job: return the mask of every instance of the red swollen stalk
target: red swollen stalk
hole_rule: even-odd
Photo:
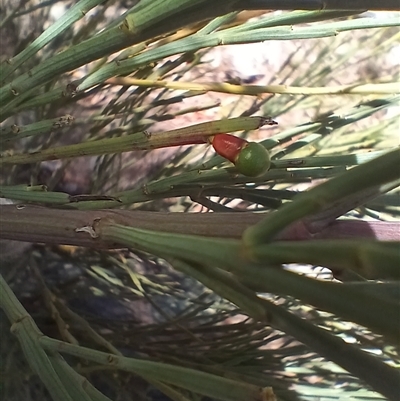
[[[228,134],[218,134],[213,137],[212,141],[212,145],[215,151],[221,156],[227,159],[234,164],[238,156],[243,147],[247,145],[247,141],[241,138]]]

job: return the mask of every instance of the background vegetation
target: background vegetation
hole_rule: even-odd
[[[134,3],[96,0],[38,2],[34,0],[2,3],[0,24],[3,55],[0,67],[1,143],[0,231],[1,243],[1,395],[3,400],[264,400],[396,400],[400,391],[399,348],[399,152],[398,14],[365,12],[357,2],[286,2],[284,8],[305,10],[273,12],[283,6],[270,1],[144,0]],[[212,135],[231,132],[261,142],[270,152],[272,161],[270,171],[257,178],[244,177],[205,143]],[[244,75],[229,63],[225,46],[261,42],[272,53]],[[264,126],[260,116],[277,119],[279,126]],[[395,2],[381,1],[380,9],[396,10]],[[55,15],[55,5],[63,6],[61,14]]]

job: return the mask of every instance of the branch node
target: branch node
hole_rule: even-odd
[[[92,225],[88,225],[81,227],[76,228],[75,231],[75,232],[79,233],[80,232],[88,233],[93,239],[100,237],[99,236],[96,232],[94,225],[100,221],[101,219],[99,218],[94,219],[94,220]]]

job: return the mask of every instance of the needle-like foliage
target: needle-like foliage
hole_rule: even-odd
[[[147,400],[306,401],[327,400],[397,400],[400,393],[400,287],[399,114],[400,87],[396,56],[400,21],[398,13],[376,13],[365,9],[398,10],[395,1],[278,1],[143,0],[131,2],[95,0],[37,2],[33,1],[7,1],[1,6],[0,37],[4,50],[0,65],[0,198],[0,307],[2,311],[0,355],[2,400],[113,401]],[[272,159],[268,172],[247,178],[209,146],[216,135],[228,133],[262,143]],[[256,69],[246,75],[225,70],[230,46],[259,43],[269,50],[268,61],[258,58]],[[68,6],[49,24],[57,5]],[[32,33],[21,29],[34,20]],[[223,57],[220,67],[213,71],[217,59]]]

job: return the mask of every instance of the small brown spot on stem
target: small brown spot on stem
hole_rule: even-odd
[[[11,124],[10,130],[12,134],[18,134],[20,131],[20,127],[18,125],[14,124],[12,126]]]
[[[62,92],[62,95],[65,97],[71,98],[75,96],[77,92],[77,87],[74,83],[70,83],[66,85],[66,90]]]
[[[289,165],[294,166],[299,166],[306,163],[305,162],[304,160],[291,160],[293,161],[289,161]]]
[[[108,363],[111,364],[116,364],[117,360],[118,359],[114,356],[110,354],[109,354],[107,358]]]
[[[142,192],[145,194],[143,195],[149,196],[150,194],[150,192],[146,184],[142,186]]]
[[[278,122],[274,121],[271,117],[261,117],[259,127],[257,128],[259,128],[265,125],[270,125],[270,126],[274,125],[278,125]]]

